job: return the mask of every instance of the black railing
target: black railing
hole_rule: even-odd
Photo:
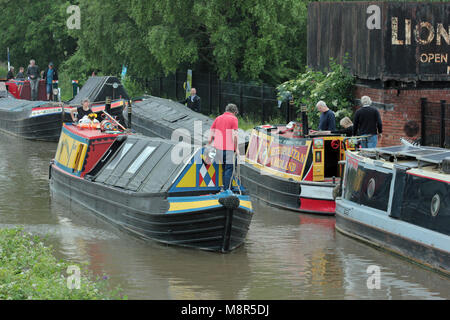
[[[427,146],[437,146],[443,148],[450,148],[450,104],[446,104],[446,100],[442,100],[439,102],[430,102],[425,98],[421,98],[421,144]]]
[[[294,119],[295,112],[288,107],[288,102],[283,102],[279,108],[275,87],[270,86],[266,84],[251,84],[239,82],[225,81],[220,79],[212,73],[201,73],[193,71],[192,82],[192,87],[196,88],[197,94],[201,99],[201,108],[200,112],[207,115],[215,115],[223,113],[225,106],[229,103],[233,103],[237,105],[239,109],[240,115],[259,123],[276,120],[289,121]],[[178,71],[173,74],[163,77],[159,77],[151,79],[137,79],[152,95],[179,101],[183,100],[186,95],[185,90],[183,86],[187,78],[187,72]]]

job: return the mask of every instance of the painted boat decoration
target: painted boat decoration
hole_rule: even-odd
[[[438,148],[410,146],[403,145],[383,148],[368,149],[358,152],[347,151],[341,196],[336,199],[336,229],[340,232],[440,272],[450,276],[450,150]]]
[[[147,136],[177,140],[182,139],[182,141],[199,145],[206,145],[208,138],[207,133],[211,126],[214,120],[207,116],[192,110],[180,103],[170,100],[162,98],[150,96],[144,96],[139,100],[132,103],[132,112],[131,119],[127,109],[123,111],[123,115],[127,124],[135,131]],[[238,135],[239,148],[241,154],[245,154],[245,147],[249,137],[247,133],[240,129]]]
[[[291,123],[287,125],[265,125],[254,128],[251,134],[244,162],[241,166],[241,175],[242,183],[251,195],[273,206],[298,212],[331,215],[335,215],[335,203],[333,195],[333,190],[339,183],[342,171],[339,162],[345,158],[345,148],[354,149],[354,141],[338,135],[306,136],[302,132],[303,125],[299,123]]]
[[[0,131],[15,135],[26,139],[48,141],[58,141],[60,135],[63,122],[71,122],[70,112],[71,107],[66,105],[62,106],[61,104],[47,101],[31,101],[16,99],[10,96],[4,98],[0,98]],[[121,116],[122,110],[126,106],[128,102],[124,100],[116,100],[107,105],[103,104],[93,105],[91,109],[96,113],[100,113],[106,109],[113,116]]]
[[[50,166],[50,188],[53,195],[69,198],[71,202],[84,207],[106,221],[141,238],[155,240],[163,243],[220,252],[228,252],[243,244],[253,215],[250,197],[244,192],[220,191],[222,172],[222,166],[209,161],[203,154],[204,148],[195,148],[188,144],[114,131],[104,131],[93,129],[82,129],[73,125],[64,124],[55,158]],[[234,180],[234,185],[238,191],[240,187]]]
[[[21,80],[11,79],[5,82],[8,89],[8,93],[17,99],[27,100],[31,100],[31,88],[29,80]],[[46,85],[45,80],[38,80],[38,94],[37,99],[44,102],[47,98],[46,93]]]

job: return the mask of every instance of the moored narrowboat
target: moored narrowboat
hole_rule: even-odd
[[[205,145],[209,137],[207,134],[214,120],[207,116],[198,112],[192,110],[180,103],[167,99],[151,96],[145,96],[140,99],[132,103],[132,111],[131,116],[126,109],[122,112],[127,124],[134,130],[146,136],[177,140],[181,139],[192,144]],[[240,153],[244,155],[246,145],[248,142],[248,134],[241,129],[238,129],[238,140]]]
[[[0,131],[15,135],[26,139],[48,141],[57,141],[60,135],[63,122],[67,122],[72,121],[70,114],[71,107],[63,104],[46,101],[34,101],[20,100],[10,96],[4,98],[0,98]],[[91,107],[92,111],[99,114],[106,109],[110,112],[112,116],[121,116],[122,110],[127,103],[125,100],[116,100],[107,105],[103,104],[94,105]]]
[[[251,134],[244,162],[241,166],[241,175],[242,183],[251,195],[273,206],[298,212],[331,215],[335,215],[335,203],[333,195],[333,190],[339,183],[342,172],[339,162],[345,158],[345,149],[355,149],[354,140],[338,135],[312,135],[304,134],[303,124],[291,122],[287,125],[265,125],[254,128]]]
[[[450,275],[450,150],[438,148],[403,145],[397,146],[362,150],[358,152],[346,151],[345,170],[340,197],[336,201],[336,230],[344,234],[408,259],[446,275]]]
[[[212,162],[204,152],[204,148],[195,148],[189,144],[111,130],[111,122],[107,130],[91,129],[83,129],[78,126],[65,124],[62,131],[55,158],[50,166],[50,187],[52,195],[66,198],[121,229],[127,231],[140,238],[156,240],[163,243],[219,252],[228,252],[243,244],[253,215],[250,198],[240,186],[234,181],[237,191],[221,191],[222,177],[222,165]]]

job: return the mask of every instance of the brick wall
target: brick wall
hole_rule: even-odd
[[[378,146],[385,146],[398,145],[400,142],[400,137],[407,137],[403,131],[404,124],[410,120],[416,121],[420,128],[421,122],[421,98],[427,98],[429,102],[440,102],[440,100],[445,100],[450,104],[450,89],[392,89],[372,88],[368,86],[360,85],[355,85],[355,98],[358,99],[365,95],[369,96],[373,102],[385,105],[385,108],[379,108],[383,126],[383,133],[381,141],[379,141]],[[426,128],[431,131],[439,128]],[[357,107],[354,108],[356,112]],[[420,136],[420,131],[418,136]]]

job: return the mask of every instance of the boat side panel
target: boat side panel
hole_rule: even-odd
[[[342,213],[338,204],[336,212],[336,229],[345,234],[384,250],[390,251],[395,254],[431,268],[450,276],[450,255],[449,253],[413,240],[384,230],[351,218]]]
[[[200,212],[166,214],[169,206],[163,195],[148,195],[141,197],[135,197],[127,192],[122,192],[82,179],[71,176],[53,166],[52,167],[51,188],[52,192],[70,199],[74,204],[85,207],[103,219],[137,236],[166,243],[198,248],[215,251],[221,251],[226,217],[226,209],[222,207],[206,209]],[[235,217],[232,228],[229,250],[236,248],[244,242],[252,216],[250,212],[239,208],[232,213]]]

